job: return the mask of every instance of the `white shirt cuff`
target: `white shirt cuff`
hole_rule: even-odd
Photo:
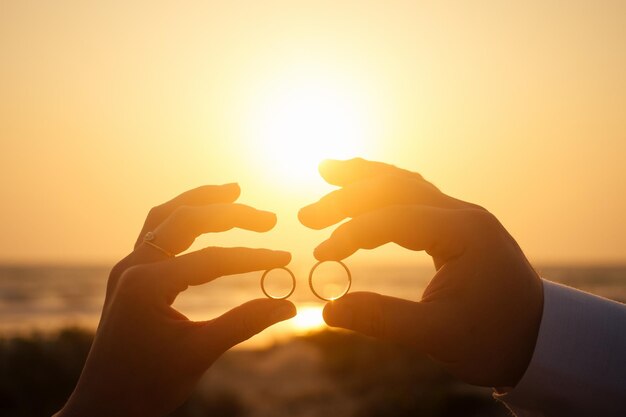
[[[544,294],[543,314],[535,350],[526,372],[515,388],[507,394],[494,394],[495,398],[504,402],[517,417],[535,416],[555,417],[562,416],[570,417],[595,415],[610,416],[626,416],[626,305],[599,297],[548,281],[543,280]]]

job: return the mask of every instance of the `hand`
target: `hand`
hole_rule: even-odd
[[[187,249],[199,234],[223,231],[236,227],[261,232],[271,229],[276,223],[276,215],[232,202],[239,196],[239,187],[233,184],[224,186],[205,186],[187,192],[151,211],[132,253],[114,267],[109,278],[106,299],[97,333],[77,387],[59,416],[163,416],[174,410],[189,396],[199,378],[222,353],[271,325],[295,315],[295,307],[287,300],[258,299],[244,304],[212,320],[193,323],[171,306],[176,296],[190,285],[200,285],[222,276],[272,268],[287,265],[290,260],[290,253],[263,249],[212,247],[173,258],[142,241],[146,231],[154,231],[156,238],[154,243],[175,255]]]
[[[368,292],[352,293],[325,306],[324,317],[329,325],[354,330],[370,336],[405,343],[427,354],[454,375],[471,384],[496,387],[514,386],[525,372],[534,350],[543,308],[543,293],[541,281],[514,240],[492,214],[480,207],[445,195],[418,174],[380,163],[355,159],[348,161],[327,161],[320,166],[321,175],[328,183],[342,187],[301,210],[299,216],[302,223],[310,228],[321,229],[347,218],[352,218],[335,229],[330,238],[315,248],[315,257],[320,260],[342,260],[360,249],[372,249],[390,242],[415,251],[425,250],[434,260],[436,272],[418,303]]]

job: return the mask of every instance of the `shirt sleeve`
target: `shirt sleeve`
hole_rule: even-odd
[[[513,390],[505,394],[494,394],[495,398],[503,402],[517,417],[531,417],[626,416],[626,305],[586,293],[566,286],[543,280],[544,294],[544,308],[535,350],[525,374]]]

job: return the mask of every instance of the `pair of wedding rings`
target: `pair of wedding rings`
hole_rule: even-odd
[[[349,292],[352,282],[352,278],[351,273],[347,266],[342,261],[319,261],[310,269],[308,281],[310,289],[315,296],[324,301],[331,301],[339,299]],[[294,274],[288,267],[280,267],[267,270],[262,275],[260,284],[263,292],[268,298],[275,299],[285,299],[292,295],[295,290],[296,284],[296,279]],[[325,262],[334,262],[339,264],[345,271],[347,275],[347,284],[343,292],[337,296],[329,297],[324,297],[320,292],[316,291],[314,284],[314,275],[317,268]],[[268,274],[275,270],[284,270],[290,275],[292,284],[291,290],[286,295],[278,296],[270,294],[265,287],[265,281]]]
[[[352,282],[351,272],[343,262],[339,261],[319,261],[314,265],[310,271],[308,280],[310,289],[315,296],[324,301],[331,301],[336,300],[344,296],[350,289]],[[288,267],[280,267],[267,270],[263,273],[260,284],[262,291],[268,298],[275,299],[285,299],[292,295],[295,290],[296,284],[296,279],[294,274]],[[327,297],[323,296],[320,292],[316,291],[314,284],[314,274],[317,268],[325,262],[333,262],[339,264],[345,271],[347,275],[347,284],[342,293],[337,296]],[[290,290],[286,295],[280,296],[273,295],[268,292],[265,287],[265,281],[268,274],[275,270],[284,270],[290,275],[292,285]],[[154,232],[147,232],[142,241],[149,246],[159,251],[165,255],[171,258],[175,256],[174,254],[161,247],[155,243],[156,235]]]

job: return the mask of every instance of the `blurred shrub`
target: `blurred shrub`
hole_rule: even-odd
[[[181,407],[168,417],[243,417],[248,414],[248,411],[235,392],[224,390],[220,390],[207,393],[201,393],[196,391]]]
[[[26,337],[0,338],[0,417],[33,417],[50,416],[61,408],[71,393],[79,377],[93,340],[93,333],[80,329],[70,328],[51,335],[33,334]],[[246,414],[246,410],[235,394],[226,391],[203,394],[196,393],[171,416],[174,417],[206,417],[210,416],[231,417],[241,417]]]
[[[354,417],[417,416],[425,417],[478,416],[508,416],[505,408],[497,403],[483,390],[476,390],[454,379],[425,357],[409,349],[344,332],[325,331],[301,337],[305,342],[313,345],[321,352],[323,369],[346,400],[357,405]],[[79,376],[93,339],[93,333],[77,329],[67,329],[53,335],[34,334],[28,337],[0,338],[0,417],[29,417],[50,416],[62,406],[70,394]],[[242,417],[256,414],[251,405],[244,403],[237,393],[224,387],[210,392],[197,392],[169,417]],[[322,413],[325,398],[320,398],[307,405],[306,416],[327,416],[328,412]],[[289,384],[289,381],[271,381],[275,384]],[[237,384],[247,384],[243,375]]]
[[[51,415],[60,409],[76,384],[92,342],[93,334],[77,329],[65,329],[54,335],[34,334],[28,337],[0,338],[0,415],[10,417],[23,417]]]
[[[414,416],[430,417],[475,416],[509,416],[505,408],[490,397],[488,392],[468,386],[446,373],[426,357],[409,348],[346,332],[323,331],[303,338],[316,346],[323,352],[325,369],[349,394],[357,400],[358,407],[355,417]]]

